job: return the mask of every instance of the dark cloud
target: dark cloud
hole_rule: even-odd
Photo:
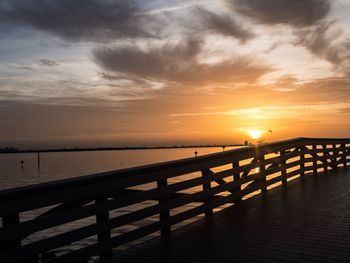
[[[231,0],[232,7],[240,13],[253,19],[259,23],[269,25],[276,25],[283,24],[291,27],[293,33],[296,37],[295,45],[303,46],[311,53],[316,56],[333,64],[336,70],[340,71],[346,74],[350,74],[350,48],[349,41],[339,41],[342,32],[337,29],[334,21],[330,21],[327,18],[331,5],[329,0],[268,0],[264,1],[254,0]]]
[[[298,39],[297,44],[304,46],[312,53],[318,56],[322,57],[331,62],[337,64],[341,62],[341,58],[338,52],[337,48],[333,47],[332,42],[338,37],[335,35],[330,33],[332,23],[322,23],[316,27],[308,28],[309,29],[300,30],[296,32]]]
[[[308,50],[314,55],[323,59],[329,62],[334,65],[336,69],[346,73],[350,73],[350,43],[348,40],[342,41],[338,41],[343,31],[337,30],[334,26],[334,22],[324,22],[317,25],[313,27],[302,30],[299,30],[295,32],[298,38],[296,44],[304,46]]]
[[[101,74],[102,79],[93,81],[81,81],[73,79],[68,79],[46,80],[41,78],[29,79],[25,77],[20,78],[16,77],[0,77],[0,105],[5,101],[16,101],[31,102],[40,104],[55,105],[85,106],[90,105],[112,105],[115,107],[124,101],[143,99],[153,94],[153,83],[138,79],[114,79],[112,75],[110,81],[108,75]],[[103,86],[103,92],[100,91]]]
[[[107,47],[95,49],[93,53],[95,61],[104,69],[115,73],[134,78],[140,78],[162,82],[171,82],[183,84],[206,84],[210,83],[241,82],[253,82],[263,75],[271,71],[271,67],[262,64],[250,58],[236,58],[213,64],[201,63],[198,59],[201,49],[202,44],[200,40],[194,39],[189,39],[176,45],[168,44],[158,48],[152,48],[145,50],[135,46],[129,46],[109,48]]]
[[[305,84],[299,85],[295,92],[295,96],[299,96],[299,100],[302,101],[316,102],[323,103],[325,106],[332,103],[350,103],[350,80],[346,77],[335,77],[333,78],[327,78],[314,80]]]
[[[183,71],[188,64],[193,62],[200,51],[201,46],[199,40],[193,39],[177,45],[172,45],[168,44],[160,48],[151,48],[148,50],[144,50],[137,46],[129,46],[110,48],[107,47],[95,49],[93,53],[96,62],[104,68],[108,70],[125,74],[137,76],[154,79],[152,78],[172,79],[171,75],[175,75]]]
[[[8,65],[9,68],[16,69],[24,70],[33,71],[37,71],[34,68],[29,65],[24,64],[20,64],[20,63],[18,64]]]
[[[136,96],[140,94],[137,94],[137,87],[140,91],[147,92],[148,92],[152,90],[152,86],[157,83],[151,83],[145,79],[140,78],[131,76],[129,75],[127,76],[118,74],[114,74],[103,72],[98,73],[98,74],[101,79],[109,81],[107,82],[109,83],[104,85],[111,87],[117,87],[128,91],[129,94],[135,93],[135,97]],[[131,90],[132,87],[132,92]]]
[[[341,109],[340,112],[344,114],[350,114],[350,108],[343,108],[345,109]]]
[[[0,23],[17,24],[33,27],[37,29],[52,33],[66,39],[73,40],[84,40],[103,41],[110,38],[120,37],[121,36],[126,37],[145,36],[149,34],[145,31],[142,21],[143,17],[139,7],[133,0],[117,0],[113,1],[105,0],[17,0],[5,0],[0,6]]]
[[[204,27],[204,28],[223,35],[233,37],[245,42],[251,39],[255,36],[254,33],[240,24],[230,15],[219,15],[203,8],[198,8],[193,12],[200,17],[200,21]]]
[[[39,60],[40,61],[40,65],[45,66],[52,67],[60,65],[58,63],[54,61],[49,59],[44,58]]]
[[[330,9],[330,0],[263,0],[265,1],[257,0],[230,0],[232,7],[242,14],[251,18],[260,23],[272,25],[279,24],[285,24],[297,27],[301,27],[313,25],[326,17]]]

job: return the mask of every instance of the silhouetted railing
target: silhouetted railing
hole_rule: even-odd
[[[321,139],[300,138],[285,141],[227,151],[208,155],[87,176],[14,189],[0,191],[0,216],[2,220],[2,227],[0,231],[0,262],[34,262],[40,260],[54,262],[79,262],[97,254],[103,259],[110,257],[113,248],[160,231],[162,235],[168,235],[173,225],[203,214],[207,217],[211,217],[214,208],[238,202],[254,194],[265,193],[268,189],[282,185],[286,186],[288,181],[307,175],[313,175],[340,167],[346,168],[349,161],[350,139]],[[82,224],[76,223],[60,232],[55,232],[55,228],[90,217],[95,220]],[[74,249],[63,251],[56,250],[91,237],[97,237],[86,243],[83,242]],[[38,240],[29,237],[36,234],[50,230],[51,236],[43,233]],[[115,230],[129,225],[134,226],[119,232]],[[39,215],[30,217],[26,216],[28,212]],[[54,250],[55,254],[49,254]]]

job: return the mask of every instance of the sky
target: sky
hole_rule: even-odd
[[[0,0],[0,147],[65,147],[217,144],[241,143],[249,139],[249,130],[260,130],[266,142],[296,137],[350,137],[350,16],[350,2],[345,0],[177,0]]]

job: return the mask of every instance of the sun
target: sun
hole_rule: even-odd
[[[255,139],[260,139],[263,133],[263,131],[261,130],[248,130],[248,134],[252,139],[257,140]]]

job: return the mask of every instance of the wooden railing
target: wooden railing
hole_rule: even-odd
[[[60,262],[82,262],[92,256],[98,256],[103,260],[110,257],[114,248],[159,231],[167,237],[174,225],[202,214],[211,218],[214,209],[224,205],[236,203],[254,194],[265,194],[268,189],[281,185],[286,186],[288,181],[308,175],[316,175],[340,167],[346,168],[350,151],[350,139],[321,139],[299,138],[290,140],[249,147],[202,156],[133,168],[13,189],[0,191],[0,216],[2,220],[2,227],[0,231],[0,262],[35,262],[39,261]],[[83,243],[75,249],[60,252],[59,249],[90,237],[97,237],[88,243]],[[74,222],[78,222],[85,218],[93,218],[86,224],[76,224],[61,231],[55,231],[55,227],[59,227]],[[120,232],[115,230],[135,223],[132,227]],[[40,233],[51,229],[51,236]],[[24,216],[29,213],[39,215],[30,217]],[[41,238],[30,238],[35,234]]]

